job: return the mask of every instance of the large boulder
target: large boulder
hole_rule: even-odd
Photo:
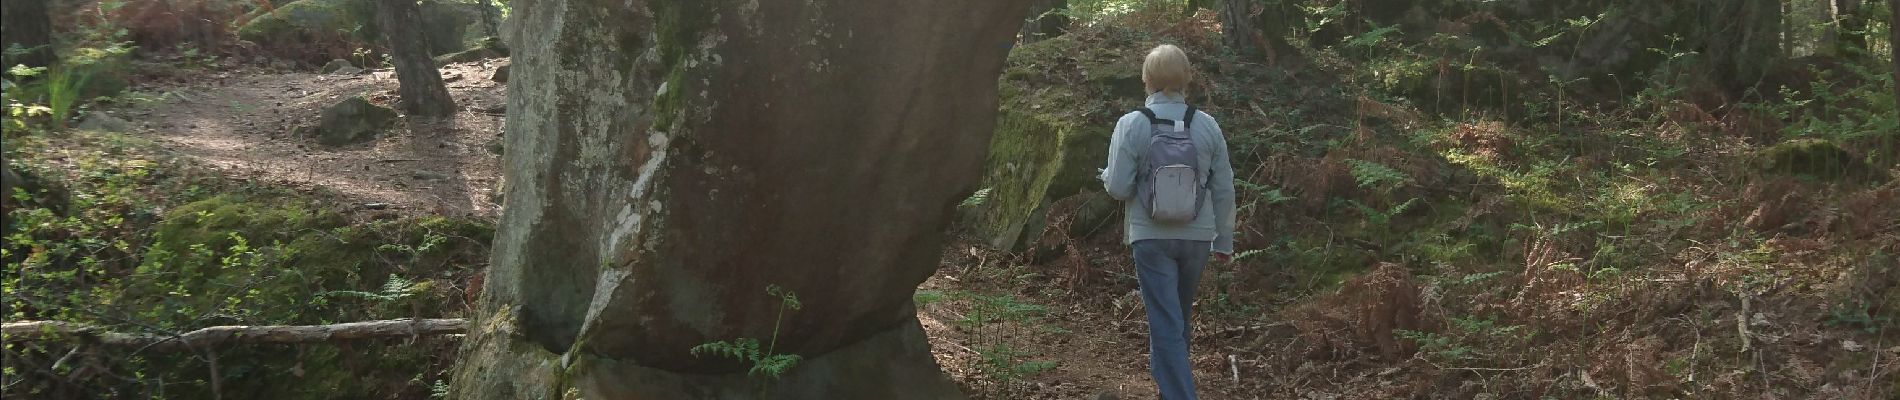
[[[482,36],[481,6],[477,4],[452,1],[431,0],[422,2],[419,6],[422,18],[421,24],[423,36],[429,41],[431,55],[436,56],[456,53],[475,47],[482,47],[478,43]]]
[[[760,2],[550,0],[516,3],[512,63],[520,67],[510,83],[504,164],[507,195],[486,284],[448,397],[468,400],[542,398],[639,399],[960,399],[962,395],[935,364],[912,302],[915,289],[937,269],[954,205],[977,188],[996,103],[996,78],[1028,3],[1012,0],[941,0]],[[775,378],[747,374],[753,363],[690,351],[698,345],[743,338],[774,344],[751,352],[802,356],[802,360]],[[780,317],[782,302],[767,286],[795,292],[803,307]]]
[[[376,135],[390,126],[398,116],[395,110],[372,104],[359,96],[348,98],[323,110],[316,131],[318,142],[330,146],[339,146],[363,142],[373,139]]]
[[[297,0],[253,17],[237,31],[241,39],[259,44],[261,48],[282,57],[317,63],[352,56],[357,49],[382,42],[372,0]],[[429,42],[432,56],[455,53],[467,49],[479,33],[480,5],[430,0],[420,4],[422,32]]]
[[[258,44],[260,49],[281,57],[317,63],[332,59],[347,58],[364,44],[375,42],[376,35],[373,3],[368,0],[297,0],[252,17],[237,30],[238,38]]]
[[[1059,199],[1102,189],[1097,169],[1106,164],[1106,153],[1115,120],[1141,104],[1144,92],[1139,68],[1144,49],[1141,44],[1098,35],[1072,34],[1025,45],[1012,52],[1001,88],[1002,98],[985,168],[984,187],[988,189],[987,197],[976,211],[974,232],[988,244],[999,249],[1020,251],[1041,235],[1047,206]]]

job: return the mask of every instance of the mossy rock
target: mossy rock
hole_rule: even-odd
[[[481,39],[476,47],[454,53],[439,56],[435,58],[437,65],[445,65],[455,63],[471,62],[489,59],[509,57],[508,49],[501,45],[499,39],[491,37]]]
[[[1884,172],[1874,167],[1863,158],[1833,142],[1823,139],[1798,139],[1781,143],[1757,152],[1750,162],[1751,167],[1762,173],[1792,175],[1828,181],[1851,180],[1861,180],[1884,181],[1888,178]]]
[[[1066,35],[1023,46],[1013,51],[1000,90],[1001,102],[986,164],[984,186],[990,192],[974,218],[974,232],[992,247],[1013,251],[1024,251],[1026,244],[1042,236],[1047,205],[1053,200],[1102,189],[1097,168],[1105,166],[1109,141],[1116,119],[1141,104],[1143,91],[1139,68],[1142,50],[1137,43],[1104,42],[1102,37]]]

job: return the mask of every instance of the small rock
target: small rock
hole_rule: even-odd
[[[367,203],[362,205],[363,209],[374,210],[381,210],[386,209],[390,206],[386,203]]]
[[[503,83],[507,82],[511,64],[502,64],[494,71],[490,78],[493,81]]]
[[[1865,349],[1865,346],[1855,341],[1851,340],[1844,340],[1841,344],[1842,349],[1851,352],[1859,352]]]
[[[354,69],[360,72],[360,69],[357,68],[347,60],[339,59],[333,59],[320,68],[320,72],[326,74],[333,74],[346,69]]]
[[[78,125],[78,129],[90,131],[119,132],[126,132],[130,130],[132,126],[130,122],[110,115],[105,113],[89,113],[84,121]]]
[[[323,110],[316,131],[319,143],[331,146],[336,146],[362,142],[373,138],[376,134],[390,126],[396,119],[398,115],[394,110],[372,104],[362,97],[349,97]]]
[[[451,83],[458,82],[462,80],[463,76],[459,74],[453,74],[455,75],[450,75],[443,78],[444,83]]]

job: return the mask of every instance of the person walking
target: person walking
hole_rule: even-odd
[[[1125,243],[1131,247],[1148,320],[1151,373],[1163,400],[1197,400],[1189,355],[1191,310],[1201,273],[1211,258],[1222,263],[1230,262],[1234,253],[1235,200],[1234,179],[1225,138],[1214,118],[1186,103],[1186,91],[1192,80],[1192,67],[1185,52],[1173,45],[1161,45],[1151,50],[1145,58],[1141,73],[1148,93],[1144,107],[1126,114],[1118,122],[1111,140],[1107,164],[1100,176],[1109,195],[1124,202]]]

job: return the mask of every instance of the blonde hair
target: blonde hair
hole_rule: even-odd
[[[1142,79],[1149,93],[1166,91],[1176,95],[1184,95],[1189,84],[1192,80],[1192,68],[1186,53],[1177,46],[1164,44],[1153,48],[1145,58],[1142,69]]]

